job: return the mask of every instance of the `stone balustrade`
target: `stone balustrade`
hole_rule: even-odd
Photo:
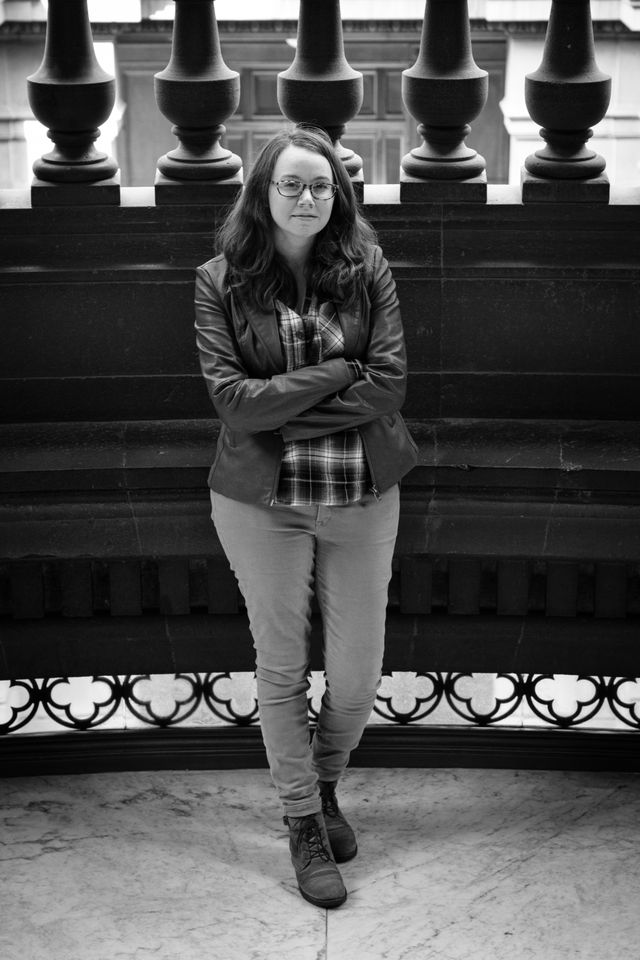
[[[523,174],[523,199],[550,200],[576,200],[583,199],[609,201],[609,183],[604,173],[605,160],[585,146],[594,131],[590,128],[604,118],[611,97],[611,78],[600,71],[596,64],[593,33],[589,0],[553,0],[545,42],[542,62],[537,70],[526,77],[526,102],[531,118],[543,126],[540,132],[547,145],[526,158]]]
[[[416,62],[403,72],[402,96],[406,109],[418,121],[422,144],[404,157],[399,175],[401,202],[431,201],[486,202],[485,160],[464,141],[471,132],[470,122],[480,114],[487,99],[487,73],[473,61],[467,0],[426,0],[421,43]],[[241,78],[223,62],[213,0],[175,0],[175,19],[170,61],[154,78],[158,111],[171,121],[180,146],[158,159],[155,202],[188,203],[228,200],[242,184],[242,160],[221,145],[225,121],[238,109]],[[608,200],[609,190],[603,159],[585,147],[593,125],[604,116],[610,97],[610,79],[596,67],[590,0],[553,0],[542,62],[538,70],[523,78],[530,117],[541,124],[546,146],[527,158],[522,180],[522,199]],[[92,145],[114,102],[114,81],[99,68],[92,51],[86,0],[50,0],[46,48],[42,66],[28,81],[34,115],[48,126],[56,149],[36,162],[32,194],[36,203],[88,203],[117,202],[119,193],[103,189],[106,184],[115,184],[115,161],[97,153]],[[278,100],[283,116],[294,123],[315,123],[328,131],[362,197],[362,160],[348,146],[348,125],[362,104],[362,75],[349,66],[344,51],[339,0],[301,0],[295,58],[289,68],[278,75]]]
[[[467,0],[427,0],[420,50],[416,64],[403,73],[403,99],[410,114],[421,121],[418,130],[424,141],[422,147],[413,151],[402,160],[401,200],[486,200],[485,160],[463,142],[471,129],[468,122],[478,116],[486,102],[488,89],[488,74],[474,63],[471,47]]]
[[[339,0],[327,0],[322,5],[312,0],[301,0],[295,60],[288,69],[278,76],[278,102],[285,117],[296,123],[314,123],[328,132],[354,183],[362,182],[362,159],[339,142],[347,123],[359,112],[363,97],[363,85],[362,74],[352,69],[345,58],[341,25]]]
[[[32,188],[32,203],[37,204],[96,203],[119,203],[116,161],[95,149],[94,142],[99,137],[99,128],[109,117],[115,102],[115,80],[100,67],[94,53],[86,0],[54,0],[49,4],[46,40],[43,60],[38,70],[28,78],[29,101],[35,117],[49,128],[48,135],[54,144],[54,149],[34,163],[35,181]]]
[[[176,0],[175,20],[171,58],[166,68],[155,75],[155,94],[158,108],[174,125],[171,130],[179,138],[180,146],[159,159],[156,181],[156,202],[199,202],[203,200],[223,200],[233,198],[241,182],[241,159],[222,147],[219,141],[226,130],[223,123],[239,106],[240,92],[239,74],[229,69],[223,60],[212,0]]]

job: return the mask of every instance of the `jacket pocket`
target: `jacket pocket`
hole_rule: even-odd
[[[228,428],[221,421],[217,440],[216,449],[213,462],[211,468],[211,472],[215,471],[228,440]]]
[[[403,431],[411,446],[417,455],[418,453],[418,447],[404,419],[400,413],[395,414],[399,422],[399,425]]]
[[[401,415],[397,412],[371,421],[360,428],[373,480],[381,491],[399,481],[415,465],[418,457],[418,449]]]

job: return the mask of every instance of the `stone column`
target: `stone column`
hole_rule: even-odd
[[[488,73],[476,65],[472,53],[467,0],[427,0],[419,54],[414,65],[403,72],[402,83],[403,100],[410,114],[419,121],[418,131],[424,142],[403,158],[400,180],[400,196],[402,201],[486,201],[486,175],[484,158],[464,143],[471,129],[468,123],[478,116],[485,104],[488,92]]]
[[[120,193],[117,165],[114,159],[96,150],[95,141],[100,133],[99,128],[110,116],[115,100],[115,80],[100,67],[95,56],[86,0],[49,0],[46,40],[43,60],[38,70],[27,78],[29,102],[35,118],[48,127],[48,135],[54,144],[54,149],[36,161],[33,167],[36,178],[32,183],[31,196],[33,205],[62,204],[119,204]]]
[[[300,0],[296,55],[290,67],[278,75],[278,102],[283,113],[291,122],[313,124],[325,129],[331,138],[360,196],[363,184],[362,161],[358,155],[343,146],[340,141],[347,123],[359,113],[363,98],[363,75],[350,67],[345,57],[339,0]]]
[[[552,0],[551,13],[547,29],[542,62],[536,71],[525,77],[525,100],[531,118],[542,126],[540,133],[547,145],[526,158],[522,175],[523,201],[609,201],[609,182],[604,172],[605,160],[585,145],[594,132],[590,129],[604,117],[611,97],[611,79],[599,70],[596,64],[592,20],[589,0]]]
[[[173,124],[172,130],[180,145],[159,159],[155,185],[156,203],[226,202],[234,198],[242,184],[242,160],[221,145],[220,141],[225,131],[223,121],[233,114],[239,105],[240,93],[240,75],[227,67],[222,56],[213,0],[175,0],[176,5],[171,57],[166,69],[154,75],[155,95],[159,110]]]

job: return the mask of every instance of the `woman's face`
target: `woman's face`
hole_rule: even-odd
[[[324,156],[301,147],[290,144],[280,154],[274,167],[269,188],[269,202],[270,210],[275,226],[275,239],[278,246],[278,239],[290,247],[292,242],[309,240],[322,231],[329,221],[334,201],[333,197],[326,200],[317,200],[311,195],[310,186],[324,182],[333,184],[334,180],[331,164]],[[305,185],[300,196],[288,198],[281,196],[274,183],[282,179],[295,179]]]

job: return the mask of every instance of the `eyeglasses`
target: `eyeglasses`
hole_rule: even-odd
[[[271,181],[271,184],[276,186],[277,191],[283,198],[299,198],[308,186],[313,199],[322,201],[331,199],[335,194],[338,188],[337,185],[327,181],[318,181],[311,184],[306,184],[296,178],[282,178],[277,181]]]

